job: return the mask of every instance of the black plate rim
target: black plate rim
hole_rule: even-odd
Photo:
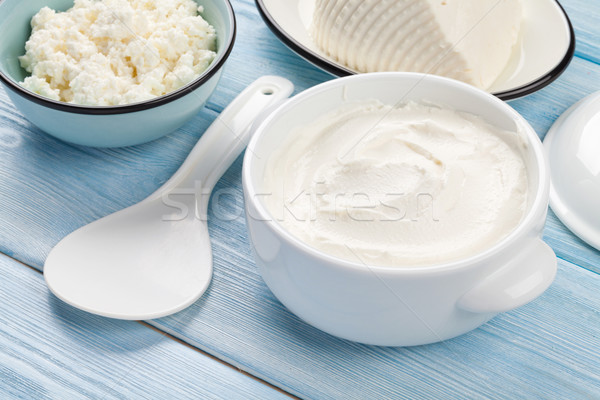
[[[330,61],[306,48],[280,26],[277,23],[270,13],[262,0],[255,0],[259,13],[266,24],[273,33],[285,44],[292,50],[300,56],[325,71],[338,77],[342,77],[355,74],[355,72],[341,66],[335,65]],[[567,22],[570,35],[570,42],[563,58],[552,70],[535,80],[519,87],[491,94],[505,101],[512,100],[523,97],[538,91],[552,83],[566,70],[573,58],[575,53],[576,41],[574,29],[570,19],[565,10],[558,0],[555,0]]]

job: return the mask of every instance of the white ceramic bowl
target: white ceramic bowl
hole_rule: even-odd
[[[549,198],[549,175],[540,140],[530,125],[512,108],[493,96],[471,86],[445,78],[411,73],[377,73],[359,75],[333,80],[304,91],[282,105],[260,125],[248,147],[244,161],[243,182],[248,229],[259,269],[266,283],[279,300],[291,311],[310,324],[333,335],[362,343],[390,346],[419,345],[448,339],[476,328],[498,313],[524,305],[538,296],[551,284],[556,272],[556,258],[553,252],[541,239]],[[287,232],[270,214],[264,203],[263,176],[269,156],[285,142],[293,127],[305,124],[349,101],[374,99],[393,105],[400,100],[430,101],[481,116],[494,125],[507,130],[521,130],[527,143],[523,154],[528,172],[530,194],[525,217],[515,230],[502,241],[483,252],[455,262],[419,268],[366,266],[333,257],[309,246]]]

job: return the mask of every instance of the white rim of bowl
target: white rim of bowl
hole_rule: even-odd
[[[267,225],[289,244],[297,247],[313,257],[318,258],[336,267],[363,271],[367,270],[387,275],[421,275],[427,273],[443,273],[478,265],[483,260],[493,257],[527,234],[534,226],[541,214],[547,212],[550,183],[548,164],[545,158],[541,141],[533,128],[517,111],[495,96],[465,83],[444,77],[410,72],[377,72],[349,76],[328,81],[307,89],[286,101],[274,111],[260,124],[248,145],[243,164],[242,175],[243,186],[247,201],[251,201],[256,210]],[[401,78],[437,80],[441,85],[463,91],[467,91],[474,97],[491,102],[511,116],[519,126],[523,127],[527,137],[527,142],[532,148],[539,176],[536,195],[527,214],[509,235],[491,247],[467,258],[438,264],[423,266],[383,266],[354,262],[333,256],[309,245],[293,235],[274,219],[263,203],[256,199],[256,189],[251,174],[254,165],[253,156],[256,152],[256,146],[266,128],[277,115],[293,109],[296,104],[319,93],[355,80],[385,79],[390,77]]]

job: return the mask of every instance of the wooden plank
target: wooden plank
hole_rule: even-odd
[[[600,53],[598,52],[599,44],[598,38],[600,37],[600,26],[598,23],[600,16],[600,2],[593,0],[559,0],[566,11],[574,27],[577,44],[576,47],[576,55],[587,60],[600,64]]]
[[[220,244],[215,247],[218,265],[210,292],[199,303],[175,316],[154,321],[154,325],[239,366],[301,397],[326,399],[331,398],[550,398],[587,399],[600,397],[600,364],[597,357],[600,344],[600,276],[561,260],[557,280],[542,297],[520,309],[500,315],[481,328],[463,336],[438,344],[409,348],[386,348],[361,345],[337,339],[305,324],[286,310],[273,296],[256,275],[253,265],[247,261],[251,250]]]
[[[136,322],[107,319],[79,311],[59,301],[49,293],[40,274],[0,254],[0,395],[3,399],[12,398],[38,399],[45,398],[75,399],[86,398],[120,399],[141,398],[184,398],[241,399],[290,398],[284,394],[150,328]]]
[[[557,282],[541,299],[520,310],[503,315],[476,331],[447,343],[408,349],[391,349],[363,346],[335,339],[304,324],[283,308],[265,287],[253,264],[242,217],[242,198],[240,182],[241,160],[237,160],[216,188],[233,194],[221,197],[218,205],[233,216],[232,221],[209,221],[215,259],[215,279],[204,297],[189,309],[173,317],[153,322],[156,326],[273,383],[306,397],[402,398],[465,397],[519,398],[523,397],[580,398],[600,397],[598,389],[598,276],[578,267],[598,272],[598,252],[580,242],[550,215],[545,238],[562,258],[575,263],[562,262]],[[83,148],[61,143],[41,133],[14,110],[4,92],[0,91],[0,217],[0,250],[40,269],[47,252],[63,236],[87,222],[138,201],[158,187],[175,170],[205,128],[234,95],[260,74],[280,74],[293,80],[299,90],[333,77],[308,64],[282,45],[262,23],[251,0],[233,1],[239,24],[238,41],[219,86],[208,105],[191,123],[164,139],[146,145],[123,149],[103,150]],[[529,120],[542,137],[559,114],[583,96],[600,88],[600,68],[594,63],[577,57],[565,75],[546,89],[511,104]],[[581,13],[582,29],[589,31],[586,54],[599,54],[598,42],[593,33],[598,2],[571,0],[563,2]],[[31,309],[31,319],[55,323],[51,317],[38,317]],[[31,293],[32,301],[47,295],[44,291]],[[57,308],[63,303],[51,300]]]

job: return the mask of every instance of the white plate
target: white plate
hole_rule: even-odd
[[[527,0],[523,2],[524,21],[520,43],[516,48],[512,58],[504,72],[489,91],[505,101],[530,94],[548,85],[565,70],[573,57],[575,46],[575,38],[572,26],[568,17],[564,10],[556,0]],[[337,62],[322,52],[312,40],[309,32],[315,0],[255,0],[262,17],[270,28],[288,47],[313,64],[337,76],[344,76],[357,73]]]

